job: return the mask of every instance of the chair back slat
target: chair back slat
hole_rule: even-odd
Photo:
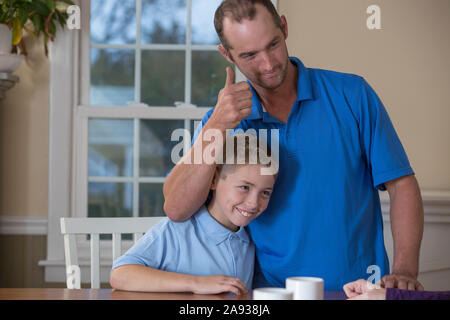
[[[118,258],[121,256],[121,234],[119,233],[113,233],[112,236],[112,260],[113,262]]]
[[[90,235],[91,267],[91,288],[95,289],[99,289],[100,287],[100,260],[99,239],[99,234],[95,233],[91,233]]]
[[[78,263],[77,246],[75,235],[80,234],[90,234],[91,282],[91,288],[100,288],[100,234],[112,234],[112,255],[113,261],[121,256],[121,234],[133,234],[133,239],[136,243],[143,235],[146,232],[160,221],[163,217],[143,217],[121,218],[116,218],[61,218],[61,232],[64,238],[64,244],[66,271],[71,270],[73,266],[79,267]],[[79,289],[79,285],[76,286],[72,289]]]
[[[143,233],[141,232],[137,232],[133,234],[134,242],[135,244],[143,235]]]

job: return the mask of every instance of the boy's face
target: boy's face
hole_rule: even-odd
[[[261,165],[224,165],[220,175],[216,172],[211,189],[215,191],[209,208],[210,214],[223,225],[229,229],[235,231],[241,226],[245,226],[258,216],[262,212],[266,209],[271,196],[275,180],[275,176],[271,175],[261,175]]]

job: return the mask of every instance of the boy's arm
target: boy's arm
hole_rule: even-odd
[[[238,295],[246,293],[247,289],[240,279],[221,275],[215,276],[195,276],[155,269],[141,265],[130,264],[117,267],[111,272],[110,279],[111,286],[115,289],[128,291],[159,292],[191,292],[199,294],[215,294],[225,292],[232,292]]]

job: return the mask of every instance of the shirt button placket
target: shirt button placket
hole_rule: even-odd
[[[237,266],[239,262],[239,255],[236,253],[238,253],[240,248],[238,247],[239,245],[238,237],[236,235],[232,234],[229,238],[229,242],[231,253],[233,260],[233,268],[234,276],[237,277]]]

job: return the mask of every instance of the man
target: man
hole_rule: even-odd
[[[288,35],[287,18],[279,16],[269,0],[225,0],[215,13],[215,26],[222,43],[219,47],[221,54],[247,77],[248,82],[235,83],[235,72],[228,67],[226,84],[219,94],[216,107],[207,113],[196,133],[198,137],[186,157],[190,159],[200,147],[203,151],[211,142],[201,138],[207,130],[214,129],[226,134],[227,129],[279,129],[279,174],[271,201],[264,215],[247,226],[256,246],[257,265],[254,286],[284,286],[285,277],[293,276],[316,276],[325,278],[325,290],[341,290],[345,283],[369,276],[368,267],[374,265],[379,266],[383,286],[414,290],[424,290],[417,280],[419,251],[423,230],[423,208],[419,188],[406,155],[383,105],[369,85],[360,76],[308,68],[297,58],[289,58],[285,41]],[[165,211],[172,220],[183,221],[205,203],[216,166],[212,163],[190,164],[179,162],[168,176],[164,185]],[[391,222],[394,244],[394,259],[391,275],[383,238],[383,227],[378,190],[388,190],[391,204]]]

